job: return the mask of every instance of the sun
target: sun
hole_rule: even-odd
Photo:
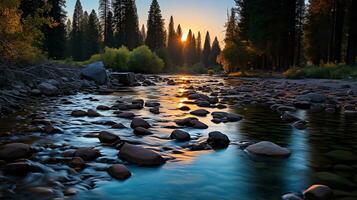
[[[182,42],[186,42],[187,38],[187,35],[186,34],[182,36],[181,41]]]

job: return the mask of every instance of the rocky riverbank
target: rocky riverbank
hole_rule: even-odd
[[[108,75],[98,63],[87,67],[85,71],[55,64],[47,64],[38,68],[24,70],[31,73],[26,78],[10,82],[2,90],[8,96],[3,96],[2,111],[4,117],[12,117],[16,122],[1,135],[2,139],[0,147],[1,185],[0,191],[3,198],[11,199],[15,198],[20,199],[30,195],[35,199],[58,198],[67,198],[82,191],[90,190],[97,187],[97,182],[106,181],[134,179],[138,178],[131,171],[132,166],[146,167],[161,166],[175,161],[189,152],[209,152],[218,151],[233,145],[243,150],[252,160],[271,159],[285,160],[294,155],[294,151],[275,141],[240,141],[224,132],[224,127],[239,124],[246,116],[234,113],[229,110],[261,105],[268,106],[281,117],[281,123],[288,124],[298,130],[308,129],[310,122],[295,113],[300,110],[316,110],[327,113],[341,113],[347,116],[355,116],[357,112],[357,82],[322,80],[245,79],[223,79],[218,77],[186,78],[174,76],[145,76],[126,73],[114,73]],[[332,199],[332,189],[324,185],[315,185],[309,188],[303,193],[291,193],[284,195],[282,199]],[[338,187],[356,188],[356,182],[337,175],[327,177],[322,173],[320,183],[334,187],[337,180]],[[355,164],[356,159],[348,155],[353,153],[338,152]],[[144,96],[145,92],[158,89],[160,94]],[[355,194],[348,193],[343,196],[350,197]],[[18,110],[13,115],[14,107]]]

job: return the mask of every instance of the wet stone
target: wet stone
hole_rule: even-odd
[[[180,130],[175,130],[171,133],[170,138],[173,139],[174,139],[181,142],[188,141],[191,139],[190,134],[184,131]]]
[[[143,147],[126,143],[121,147],[121,148],[119,152],[119,157],[130,162],[140,165],[145,166],[156,166],[161,165],[165,163],[165,159],[159,154],[151,150],[143,148]]]
[[[134,130],[134,134],[137,135],[143,136],[148,135],[152,135],[153,133],[149,130],[145,128],[141,127],[136,127]]]
[[[304,194],[304,199],[309,200],[332,200],[333,198],[333,192],[328,186],[324,185],[312,185],[312,186],[305,190],[303,194]]]
[[[143,119],[141,118],[134,118],[131,123],[131,128],[143,127],[144,128],[149,128],[151,127],[149,123]]]
[[[80,148],[75,151],[74,154],[75,157],[80,157],[84,160],[86,161],[90,161],[94,160],[100,156],[100,152],[99,151],[92,148],[82,147],[84,148]]]
[[[87,112],[82,110],[75,110],[71,112],[71,116],[78,117],[82,117],[87,116]]]
[[[248,146],[245,150],[249,152],[250,153],[257,155],[271,157],[280,157],[284,158],[285,157],[289,157],[291,153],[287,148],[280,147],[280,146],[271,142],[267,141],[264,141]]]
[[[101,116],[98,112],[92,109],[90,109],[87,111],[87,115],[90,117],[97,117]]]
[[[222,149],[228,147],[230,141],[227,135],[224,134],[220,132],[216,131],[212,132],[211,132],[208,134],[209,136],[207,140],[207,143],[214,149]]]
[[[10,161],[19,159],[23,158],[27,158],[31,156],[32,155],[32,151],[30,146],[26,144],[20,143],[10,143],[0,147],[0,160]]]
[[[197,109],[199,110],[191,111],[190,113],[191,115],[200,116],[204,117],[205,116],[210,113],[210,112],[204,109]]]
[[[112,133],[105,131],[101,131],[98,136],[98,140],[99,139],[101,143],[112,143],[120,141],[120,140],[119,136],[116,135]]]
[[[110,166],[107,171],[108,171],[108,174],[114,178],[118,179],[119,180],[124,180],[128,179],[131,175],[131,173],[128,169],[128,168],[123,165],[119,164],[115,164],[111,166]]]

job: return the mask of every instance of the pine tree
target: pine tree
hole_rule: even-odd
[[[357,7],[357,1],[355,0],[354,0],[349,4],[351,4],[349,7],[349,15],[348,24],[349,28],[348,33],[348,41],[346,58],[346,62],[347,64],[352,66],[356,64],[357,50],[357,27],[355,24],[357,20],[357,11],[356,13]]]
[[[109,36],[107,31],[108,31],[110,24],[108,22],[108,15],[110,11],[110,0],[99,0],[99,11],[102,28],[103,32],[104,44],[108,46],[109,45],[109,41],[108,40],[110,36]]]
[[[198,34],[196,41],[196,50],[197,62],[201,62],[202,50],[202,43],[201,34],[199,31]]]
[[[159,4],[158,4],[157,0],[153,0],[151,5],[150,7],[147,25],[147,33],[146,44],[151,50],[156,51],[164,47],[165,47],[166,36],[166,32],[164,26],[164,21],[162,18],[162,16]]]
[[[99,46],[100,40],[100,25],[99,20],[95,11],[93,10],[92,10],[90,15],[89,16],[87,25],[86,23],[85,31],[85,41],[86,47],[85,45],[86,52],[85,59],[87,59],[91,56],[95,54],[99,53],[100,44]]]
[[[146,31],[144,23],[141,28],[140,34],[141,40],[141,44],[144,44],[146,39]]]
[[[211,41],[209,32],[207,31],[204,44],[204,48],[202,54],[202,62],[205,67],[209,67],[210,63],[211,46]]]
[[[52,18],[56,23],[56,25],[55,26],[51,26],[47,25],[43,28],[44,38],[43,47],[46,52],[47,52],[49,57],[55,59],[62,59],[65,57],[66,43],[62,41],[66,41],[66,24],[65,26],[66,13],[64,10],[65,4],[65,0],[48,0],[47,3],[51,6],[51,10],[49,11],[48,16]]]
[[[140,35],[138,17],[137,10],[135,2],[135,0],[126,0],[125,3],[124,20],[125,18],[124,30],[125,34],[124,41],[124,45],[129,49],[131,50],[140,45]]]
[[[73,59],[76,60],[82,60],[84,52],[83,51],[83,31],[81,30],[83,26],[82,24],[83,22],[83,11],[82,6],[80,0],[77,0],[75,5],[75,9],[73,14],[72,23],[72,31],[70,35],[71,53]]]
[[[185,64],[190,66],[194,64],[195,64],[195,58],[196,52],[195,39],[191,29],[190,28],[186,41],[185,40],[184,50],[185,60]]]
[[[174,26],[174,21],[172,16],[171,15],[168,31],[168,52],[172,62],[175,64],[177,64],[177,56],[176,58],[178,51],[178,40]]]
[[[180,24],[179,24],[176,31],[177,49],[176,57],[177,63],[175,63],[179,66],[183,65],[184,63],[184,44],[181,40],[183,36],[183,32]]]
[[[113,24],[113,14],[110,10],[108,13],[107,20],[107,27],[106,25],[107,30],[105,31],[106,33],[106,40],[104,41],[104,45],[110,47],[114,47],[115,45],[114,39]]]
[[[217,60],[218,55],[221,53],[221,50],[218,39],[216,36],[212,45],[212,49],[210,53],[210,64],[214,66],[214,65],[218,65]]]
[[[21,1],[20,5],[19,10],[21,10],[21,18],[24,19],[29,16],[34,16],[38,10],[38,9],[42,8],[45,4],[44,1],[38,0],[21,0]]]

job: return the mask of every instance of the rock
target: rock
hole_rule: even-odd
[[[175,130],[171,133],[170,138],[173,139],[174,139],[181,142],[188,141],[191,139],[190,134],[184,131],[180,130]]]
[[[294,123],[293,122],[293,127],[295,127],[297,129],[301,130],[305,130],[307,127],[307,122],[305,121],[298,121]]]
[[[290,111],[292,112],[297,110],[296,109],[295,107],[281,105],[277,108],[277,111],[281,112]]]
[[[203,116],[203,117],[210,113],[210,112],[204,109],[197,109],[199,110],[191,111],[190,114],[192,115],[199,116]]]
[[[199,100],[197,102],[196,100],[196,105],[200,107],[210,107],[211,104],[209,103],[211,102]]]
[[[145,136],[146,135],[152,135],[153,133],[147,129],[142,127],[138,127],[134,128],[134,134],[137,135]]]
[[[11,161],[19,159],[26,158],[30,157],[32,155],[32,151],[30,146],[26,144],[20,143],[8,143],[10,144],[6,144],[0,147],[0,160]]]
[[[85,168],[86,166],[86,164],[84,160],[80,157],[75,157],[71,159],[69,163],[69,166],[73,168],[78,169],[80,170]]]
[[[87,112],[88,117],[97,117],[101,116],[98,112],[92,109],[89,109]]]
[[[75,188],[68,188],[63,192],[65,196],[72,196],[77,194],[78,192],[79,191]]]
[[[297,101],[306,101],[316,103],[321,103],[325,102],[327,98],[326,97],[325,95],[318,93],[312,93],[314,92],[298,96],[296,98]]]
[[[294,104],[295,107],[301,109],[310,109],[311,105],[312,104],[308,101],[295,101]]]
[[[122,129],[127,128],[121,123],[116,124],[112,125],[112,128],[115,129]]]
[[[313,185],[311,186],[303,192],[304,195],[304,199],[309,200],[332,200],[333,198],[333,192],[328,186],[324,185]]]
[[[112,109],[110,107],[102,105],[98,105],[100,106],[96,106],[98,107],[95,109],[100,110],[106,111]]]
[[[159,107],[152,107],[154,108],[150,108],[149,111],[154,114],[160,114],[160,110]]]
[[[292,122],[301,121],[299,118],[287,112],[284,112],[284,113],[281,117],[282,120],[286,122]]]
[[[55,127],[51,124],[46,124],[48,125],[44,126],[43,130],[47,133],[52,134],[58,133],[62,133],[63,131],[59,128]]]
[[[138,146],[125,143],[121,148],[119,152],[119,157],[133,163],[144,166],[155,166],[164,164],[166,162],[164,158],[159,154],[151,150]]]
[[[145,106],[148,107],[156,107],[160,106],[160,103],[156,102],[149,101],[145,102]]]
[[[119,164],[115,164],[110,167],[109,167],[107,171],[109,175],[117,179],[121,180],[125,180],[131,176],[131,173],[126,166]]]
[[[230,142],[229,138],[224,134],[220,132],[216,131],[214,132],[210,132],[209,134],[209,138],[207,139],[207,143],[214,149],[220,149],[228,147],[228,146]]]
[[[239,121],[243,119],[242,116],[236,114],[224,112],[214,112],[210,114],[214,117],[212,118],[220,119],[220,121],[225,122],[235,122]]]
[[[135,116],[135,114],[131,112],[121,112],[115,116],[118,116],[116,117],[127,119],[133,119]]]
[[[97,150],[91,148],[83,147],[84,148],[80,148],[75,151],[74,156],[76,157],[80,157],[84,160],[86,161],[90,161],[94,160],[100,156],[100,152]]]
[[[207,129],[208,127],[207,125],[201,122],[196,118],[187,118],[183,119],[175,120],[175,123],[180,126],[184,126],[200,129]]]
[[[81,77],[85,78],[86,79],[95,81],[97,84],[102,85],[106,84],[108,80],[108,76],[106,70],[104,66],[104,63],[100,61],[100,62],[93,63],[86,66],[82,69],[81,70]]]
[[[326,107],[325,112],[330,113],[335,113],[336,111],[336,109],[334,108],[327,108]]]
[[[33,89],[30,91],[31,95],[35,96],[39,96],[41,93],[42,92],[38,89]]]
[[[187,111],[192,110],[187,106],[183,106],[178,109],[182,111]]]
[[[59,94],[59,89],[55,86],[49,83],[45,82],[42,83],[37,86],[39,90],[40,90],[42,94],[44,94],[48,96],[54,96]]]
[[[334,187],[344,189],[349,188],[353,188],[357,187],[357,185],[346,178],[336,174],[328,172],[316,172],[315,175],[316,179],[321,183],[329,185],[333,185]]]
[[[31,193],[31,195],[35,195],[35,196],[39,195],[43,197],[46,197],[46,199],[53,199],[48,197],[54,196],[55,192],[52,188],[46,187],[32,187],[27,189],[27,192]],[[39,198],[42,199],[44,198]]]
[[[131,86],[135,84],[135,74],[130,72],[124,73],[118,73],[114,72],[116,73],[111,73],[111,77],[114,79],[118,80],[118,82],[124,86]]]
[[[173,80],[168,80],[167,83],[169,85],[176,85],[176,82]]]
[[[21,162],[10,163],[10,164],[5,165],[4,169],[4,173],[8,175],[19,176],[24,176],[30,172],[32,172],[36,171],[36,168],[32,166],[30,162],[25,161],[21,161]]]
[[[113,143],[121,140],[120,139],[117,135],[116,135],[112,133],[105,131],[101,131],[98,136],[99,139],[101,143]]]
[[[257,155],[272,157],[289,157],[291,153],[287,148],[284,148],[277,145],[271,142],[267,141],[264,141],[248,146],[245,150],[249,152],[250,153]]]
[[[141,118],[134,118],[131,123],[131,128],[143,127],[144,128],[149,128],[151,127],[149,123],[143,119]]]
[[[75,110],[71,112],[71,116],[76,117],[82,117],[87,116],[87,112],[85,111],[79,110]]]
[[[296,194],[292,193],[287,193],[289,194],[285,194],[282,196],[282,200],[303,200],[303,198],[302,198]]]
[[[352,152],[347,151],[343,150],[335,150],[327,153],[325,155],[333,160],[337,161],[348,162],[352,162],[357,161],[357,155]]]

